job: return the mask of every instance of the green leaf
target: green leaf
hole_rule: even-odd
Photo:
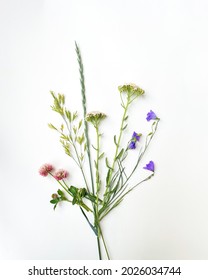
[[[119,153],[117,157],[116,158],[116,159],[120,159],[123,154],[124,150],[123,148]]]
[[[121,129],[124,130],[127,128],[128,124],[127,124]]]
[[[89,212],[90,210],[90,209],[86,204],[85,205],[82,201],[78,204],[85,209],[85,210]]]
[[[61,196],[64,197],[65,195],[63,191],[59,189],[58,189],[57,193]]]
[[[48,127],[52,129],[57,130],[57,128],[53,125],[50,123],[49,122]]]
[[[106,181],[107,186],[109,184],[109,180],[111,172],[111,169],[109,169],[107,174]]]
[[[105,153],[103,152],[99,157],[98,159],[102,159],[103,158]]]
[[[93,149],[95,149],[96,151],[99,150],[95,147],[93,146],[95,145],[92,145]]]
[[[62,133],[60,137],[60,138],[64,140],[69,141],[69,139],[68,135],[66,135]]]
[[[72,121],[74,121],[77,117],[77,112],[76,112],[74,113],[73,113],[72,117]]]
[[[109,164],[108,161],[107,156],[105,159],[106,165],[108,168],[112,170],[112,169]]]
[[[71,112],[66,109],[65,110],[65,114],[70,123],[71,123]]]
[[[65,96],[62,94],[58,93],[58,99],[59,103],[64,105],[65,101]]]
[[[75,205],[77,202],[77,197],[75,195],[72,201],[72,205]]]
[[[69,187],[71,188],[68,188],[70,192],[71,192],[73,196],[76,195],[76,194],[78,190],[76,187],[72,186]]]
[[[117,147],[116,136],[117,135],[114,135],[114,142]]]
[[[82,125],[82,120],[80,120],[78,127],[79,130]]]
[[[73,130],[75,135],[77,131],[77,129],[74,125]]]
[[[84,188],[80,188],[78,191],[80,195],[81,198],[85,196],[87,194],[87,190]]]
[[[56,204],[60,201],[57,199],[53,199],[49,201],[51,202],[49,203],[54,204]]]
[[[97,201],[97,197],[96,196],[89,193],[86,193],[85,198],[86,198],[93,202]],[[98,200],[99,202],[103,202],[102,201],[99,197]]]
[[[94,159],[95,168],[97,169],[98,165],[98,164]]]

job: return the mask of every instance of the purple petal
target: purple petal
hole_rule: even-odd
[[[152,120],[157,119],[157,117],[155,113],[151,110],[149,110],[151,111],[147,113],[146,121],[147,120],[148,121]]]
[[[131,141],[128,147],[130,148],[128,149],[136,149],[136,143],[133,141]]]
[[[132,139],[136,139],[134,140],[139,141],[141,136],[142,135],[135,132],[133,132]]]
[[[151,161],[147,164],[145,165],[147,166],[143,167],[143,168],[150,171],[154,172],[155,166],[154,168],[154,163],[155,162]]]

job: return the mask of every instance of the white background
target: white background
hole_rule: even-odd
[[[62,167],[70,171],[69,184],[82,184],[79,172],[62,150],[56,133],[47,128],[48,121],[59,125],[59,118],[50,110],[51,100],[49,90],[65,93],[68,107],[73,110],[81,111],[79,76],[74,47],[74,39],[79,43],[84,61],[88,104],[88,110],[100,110],[109,115],[102,127],[104,134],[103,147],[111,157],[114,148],[112,137],[118,130],[121,111],[117,86],[127,82],[134,82],[146,90],[146,95],[131,106],[129,126],[127,133],[130,137],[133,130],[147,134],[149,127],[145,120],[146,114],[152,108],[161,119],[158,131],[142,165],[153,159],[156,165],[156,176],[127,197],[123,204],[104,220],[103,228],[112,259],[208,259],[208,219],[207,154],[208,84],[207,80],[208,66],[208,2],[201,0],[110,0],[100,1],[62,0],[28,1],[0,0],[0,30],[1,34],[0,55],[0,95],[1,99],[0,120],[0,259],[97,259],[96,240],[82,217],[78,208],[63,204],[54,212],[49,202],[51,194],[57,190],[58,186],[54,181],[38,176],[38,169],[44,162],[49,162],[58,168]],[[141,174],[146,174],[141,165]]]

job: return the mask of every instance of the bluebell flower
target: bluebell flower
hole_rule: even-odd
[[[143,167],[143,168],[150,171],[154,172],[155,166],[154,167],[154,163],[155,162],[151,161],[147,164],[145,165],[147,166]]]
[[[132,141],[131,141],[128,147],[130,148],[128,149],[136,149],[136,142]]]
[[[132,140],[139,141],[141,136],[142,135],[135,132],[133,132],[132,139]]]
[[[130,148],[128,149],[135,149],[136,147],[136,142],[139,141],[142,134],[139,134],[135,132],[133,132],[131,141],[128,147]]]
[[[147,113],[146,121],[147,120],[148,121],[157,119],[157,117],[155,113],[151,110],[149,110],[151,111]]]

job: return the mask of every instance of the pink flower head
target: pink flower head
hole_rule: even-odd
[[[47,176],[49,172],[51,172],[53,170],[53,166],[50,164],[44,164],[39,170],[39,174],[42,176]]]
[[[68,172],[62,169],[58,170],[54,175],[54,178],[57,180],[61,180],[65,178],[67,178],[68,174]]]

